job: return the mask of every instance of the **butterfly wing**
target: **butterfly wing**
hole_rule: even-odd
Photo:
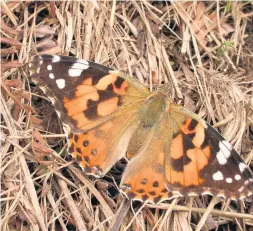
[[[194,114],[181,107],[176,107],[176,109],[171,111],[171,117],[178,126],[178,131],[174,133],[170,144],[167,145],[169,146],[168,153],[165,157],[165,171],[166,185],[168,189],[174,192],[179,192],[183,195],[191,195],[210,194],[222,197],[228,197],[234,199],[244,198],[252,195],[253,187],[253,176],[251,171],[231,145],[213,128]]]
[[[41,89],[45,92],[54,105],[63,123],[69,126],[73,132],[83,132],[95,127],[123,113],[124,110],[128,110],[128,107],[136,106],[142,102],[146,97],[150,93],[148,89],[139,83],[117,71],[112,71],[111,69],[101,65],[72,57],[51,55],[44,55],[40,56],[35,56],[29,65],[32,76],[32,80],[37,83]]]
[[[148,127],[140,125],[137,129],[130,142],[128,150],[129,154],[128,156],[131,157],[130,161],[127,166],[123,174],[120,187],[122,191],[128,198],[141,201],[147,201],[153,203],[157,203],[170,198],[178,196],[180,194],[170,192],[166,187],[165,176],[164,172],[165,172],[164,164],[165,162],[165,149],[164,149],[167,137],[169,133],[166,119],[161,121],[155,124],[151,127]]]
[[[121,188],[126,195],[130,198],[143,201],[158,202],[177,196],[183,196],[211,194],[221,197],[225,197],[233,199],[239,199],[251,196],[253,191],[253,176],[251,171],[238,154],[233,148],[217,131],[196,115],[177,105],[170,105],[171,108],[159,125],[155,125],[148,133],[144,128],[138,128],[135,139],[130,141],[130,150],[132,158],[123,175]]]
[[[149,93],[148,89],[132,79],[108,68],[101,65],[72,57],[45,55],[33,57],[29,65],[32,75],[32,80],[37,83],[54,105],[57,113],[62,121],[64,126],[65,131],[68,136],[68,140],[69,152],[76,158],[80,165],[88,174],[92,174],[98,176],[105,174],[111,168],[114,163],[124,155],[130,138],[136,127],[138,109]]]

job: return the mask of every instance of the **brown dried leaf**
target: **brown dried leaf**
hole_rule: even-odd
[[[2,37],[0,37],[0,41],[1,43],[5,43],[11,45],[16,46],[17,49],[21,49],[22,43],[21,43],[18,41],[12,38]]]
[[[53,150],[51,148],[47,147],[47,143],[46,142],[42,137],[38,130],[34,129],[34,130],[32,134],[32,150],[35,156],[38,160],[42,160],[44,157],[49,155],[53,153]]]
[[[3,81],[8,88],[14,87],[15,88],[21,88],[22,87],[22,83],[21,80],[17,79],[13,79],[11,80],[7,80]]]
[[[62,51],[61,47],[59,45],[55,45],[57,46],[47,49],[46,49],[37,53],[40,55],[45,54],[52,54],[53,55],[61,53]]]
[[[5,57],[3,56],[14,54],[19,52],[17,49],[13,48],[7,48],[5,49],[1,49],[1,57]]]
[[[49,37],[51,38],[46,38],[38,42],[37,41],[36,48],[39,49],[43,49],[43,50],[52,48],[56,46],[56,43],[52,40],[52,36]]]
[[[30,97],[29,94],[22,89],[19,89],[17,90],[12,93],[13,95],[19,102],[16,102],[15,105],[14,109],[13,114],[14,119],[17,120],[19,119],[19,115],[22,109],[22,106],[27,108],[29,112],[30,111],[34,109],[32,107],[28,105],[22,104],[21,100],[24,98],[29,102],[30,101]]]
[[[12,61],[4,62],[2,59],[1,61],[1,75],[3,75],[3,73],[12,69],[13,68],[18,68],[23,66],[23,64],[22,64],[18,61]]]
[[[7,8],[10,10],[13,8],[15,8],[17,4],[18,5],[22,3],[12,2],[8,2],[10,3],[6,4]],[[4,15],[8,15],[8,11],[7,13],[8,10],[4,8],[6,7],[1,7],[1,11],[3,12],[0,12]]]
[[[112,210],[115,211],[117,207],[117,206],[113,199],[108,196],[107,194],[102,191],[100,191],[100,193],[107,203]]]
[[[35,28],[35,36],[38,38],[42,38],[49,35],[53,35],[55,34],[55,30],[50,27],[51,26],[45,25],[41,25]]]
[[[14,29],[13,29],[5,24],[3,20],[1,20],[1,27],[2,31],[6,32],[7,34],[18,35],[19,33],[16,28]]]
[[[101,190],[107,190],[109,186],[109,183],[99,180],[96,182],[96,187]]]
[[[33,115],[32,115],[30,119],[31,119],[31,123],[34,127],[42,129],[43,128],[42,124],[43,126],[43,120],[40,119]]]
[[[228,18],[224,16],[220,16],[219,20],[220,26],[220,31],[218,28],[218,21],[216,12],[213,12],[209,15],[205,13],[206,11],[206,7],[203,2],[199,2],[196,9],[196,14],[191,25],[195,34],[200,42],[204,45],[206,45],[207,41],[206,37],[209,32],[213,31],[217,31],[222,35],[220,36],[225,36],[229,33],[234,31],[234,28],[226,22]]]
[[[21,101],[24,97],[29,103],[30,99],[29,94],[27,93],[22,89],[15,90],[14,92],[11,92],[11,87],[15,87],[20,88],[22,87],[22,83],[21,85],[20,80],[6,80],[2,82],[2,86],[10,97],[14,100],[15,104],[14,111],[14,117],[17,121],[18,120],[21,109],[23,109],[28,112],[32,112],[35,113],[35,112],[34,108],[28,105],[22,103]]]

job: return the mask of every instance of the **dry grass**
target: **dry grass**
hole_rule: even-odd
[[[167,2],[154,3],[147,1],[130,2],[100,1],[93,0],[89,2],[67,1],[62,2],[12,3],[2,3],[1,41],[2,45],[1,144],[1,230],[116,230],[118,225],[121,230],[241,230],[251,230],[253,225],[253,206],[252,201],[239,202],[219,201],[215,198],[206,197],[175,200],[157,205],[148,205],[135,202],[131,204],[123,200],[124,196],[117,192],[121,162],[103,179],[96,179],[86,176],[71,160],[66,154],[66,145],[60,122],[55,115],[52,105],[47,102],[45,97],[29,80],[26,68],[20,68],[20,63],[26,63],[33,54],[40,53],[74,55],[80,58],[88,59],[129,73],[148,86],[152,90],[164,83],[174,101],[181,104],[195,112],[219,129],[225,138],[232,143],[248,165],[252,164],[253,154],[253,54],[252,50],[253,28],[252,20],[253,14],[251,2]],[[37,147],[36,139],[43,145]],[[45,141],[52,147],[46,148]]]

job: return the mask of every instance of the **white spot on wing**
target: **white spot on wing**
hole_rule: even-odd
[[[240,172],[242,173],[247,167],[245,163],[241,162],[239,165]]]
[[[208,191],[204,191],[201,195],[214,195],[212,193]]]
[[[50,70],[48,71],[52,70],[52,65],[48,65],[47,68],[47,70]]]
[[[243,183],[246,185],[248,185],[250,181],[248,180],[247,180]]]
[[[235,180],[239,181],[241,178],[242,177],[238,174],[236,174],[234,178],[235,178]]]
[[[51,73],[49,74],[49,78],[54,79],[54,75],[55,74]]]
[[[223,140],[222,143],[230,150],[234,149],[233,148],[231,144],[225,140]]]
[[[220,197],[225,198],[225,195],[223,194],[217,194],[217,197]]]
[[[52,61],[53,63],[58,62],[61,60],[60,56],[54,55],[52,59]]]
[[[243,186],[238,189],[238,190],[240,193],[244,190],[244,186]]]
[[[188,192],[188,196],[198,196],[198,194],[194,192],[190,192],[189,194]]]
[[[184,196],[178,191],[172,191],[173,194],[176,194],[180,196]]]
[[[88,61],[87,61],[83,59],[79,59],[78,58],[77,63],[76,63],[71,67],[74,68],[80,68],[85,69],[84,67],[86,66],[86,70],[89,66],[89,65]]]
[[[72,65],[68,72],[69,76],[73,77],[77,77],[80,76],[82,71],[89,68],[89,63],[85,60],[77,60],[77,62]]]
[[[213,179],[217,181],[223,180],[224,178],[223,179],[223,174],[219,171],[217,171],[217,172],[213,174]]]
[[[68,73],[70,77],[76,77],[80,76],[82,71],[84,70],[80,69],[69,69]]]
[[[228,183],[232,183],[233,179],[232,181],[232,178],[226,178],[226,182]]]
[[[58,79],[57,78],[56,83],[59,89],[63,89],[65,86],[65,80],[63,79]]]
[[[220,150],[219,151],[216,155],[218,161],[220,165],[225,165],[227,162],[227,160],[231,154],[230,149],[231,151],[232,147],[227,141],[223,140],[224,141],[219,142],[219,146]]]
[[[227,162],[227,160],[223,154],[221,150],[216,154],[216,157],[220,165],[225,165]]]

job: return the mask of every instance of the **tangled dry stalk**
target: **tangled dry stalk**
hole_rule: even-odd
[[[52,54],[72,55],[97,62],[130,73],[152,90],[164,83],[174,101],[194,111],[219,130],[227,140],[231,142],[241,155],[247,164],[252,166],[253,150],[253,54],[252,50],[253,28],[253,7],[251,2],[203,2],[197,1],[191,2],[109,1],[68,1],[61,2],[15,2],[1,3],[2,12],[1,17],[1,84],[2,88],[1,105],[1,230],[107,230],[119,222],[115,217],[121,220],[119,230],[218,230],[251,230],[253,225],[253,201],[238,202],[210,200],[210,197],[180,199],[157,205],[148,205],[135,202],[130,206],[122,202],[124,197],[118,193],[117,187],[123,167],[121,162],[116,165],[103,180],[86,177],[66,154],[66,144],[60,123],[51,104],[29,79],[27,68],[24,64],[35,54],[47,53]]]

